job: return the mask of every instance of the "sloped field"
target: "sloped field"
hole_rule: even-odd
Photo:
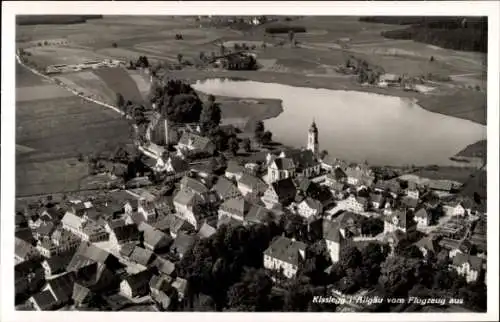
[[[140,91],[137,85],[126,70],[122,68],[102,68],[94,71],[95,74],[100,77],[102,81],[104,81],[108,88],[114,92],[122,94],[125,100],[129,100],[133,102],[140,103],[144,102]]]

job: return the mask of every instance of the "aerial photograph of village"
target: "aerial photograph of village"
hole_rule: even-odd
[[[123,311],[362,312],[487,312],[487,285],[486,100],[487,80],[488,18],[479,16],[231,16],[17,15],[15,33],[16,67],[15,118],[15,304],[18,311]]]

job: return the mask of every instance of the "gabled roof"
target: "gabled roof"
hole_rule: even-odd
[[[375,193],[371,193],[370,196],[371,201],[374,202],[380,203],[384,201],[385,197],[381,194]]]
[[[39,227],[35,229],[36,234],[37,234],[40,236],[50,236],[54,229],[55,229],[55,225],[51,222],[46,222],[48,223],[42,223]]]
[[[66,212],[62,220],[62,223],[70,227],[72,227],[76,229],[79,229],[82,225],[82,218],[79,217],[70,212]]]
[[[184,206],[189,206],[194,205],[202,201],[202,200],[199,195],[192,191],[182,189],[178,191],[173,200],[174,202]]]
[[[19,229],[15,231],[15,237],[28,243],[31,244],[35,242],[35,238],[33,236],[31,229],[27,228],[22,228],[24,229]]]
[[[173,243],[171,247],[172,250],[179,254],[180,254],[184,255],[191,247],[194,243],[195,241],[195,237],[191,235],[189,235],[183,232],[179,232]]]
[[[39,271],[39,272],[43,272],[43,268],[40,262],[39,261],[31,260],[27,260],[15,265],[14,269],[15,273],[14,276],[16,281],[25,278],[28,274]]]
[[[175,290],[170,284],[172,279],[168,276],[162,275],[158,276],[156,275],[151,278],[151,279],[149,283],[150,288],[153,289],[157,290],[161,292],[168,293],[172,290],[175,291]]]
[[[53,242],[56,243],[62,244],[67,243],[71,243],[76,241],[80,239],[79,237],[70,231],[59,228],[53,232],[51,237]]]
[[[130,256],[130,260],[131,260],[135,262],[144,266],[148,266],[154,259],[155,255],[152,251],[136,246]]]
[[[66,254],[64,254],[52,256],[49,258],[45,259],[46,264],[50,269],[52,274],[58,274],[56,273],[62,272],[66,270],[66,268],[72,259],[74,254],[70,253]]]
[[[153,266],[155,266],[158,270],[160,272],[167,275],[171,275],[175,270],[175,264],[169,260],[161,258],[162,257],[157,257],[153,262]]]
[[[295,167],[293,160],[290,158],[286,158],[275,158],[273,162],[278,170],[287,170],[294,169]]]
[[[261,193],[265,192],[267,186],[265,182],[261,179],[257,177],[247,173],[243,173],[241,177],[238,181],[238,185],[242,185],[253,189],[256,189]]]
[[[119,243],[126,241],[138,240],[139,235],[139,231],[136,224],[131,224],[127,225],[119,226],[112,228],[112,232],[116,237]]]
[[[452,263],[453,266],[461,266],[465,263],[469,263],[469,264],[471,268],[472,269],[476,271],[481,271],[483,266],[483,261],[480,257],[461,253],[457,253],[453,258]]]
[[[142,223],[140,228],[138,229],[143,231],[144,233],[144,243],[154,248],[155,248],[161,241],[166,240],[168,241],[172,239],[166,234],[161,231],[156,229],[150,225],[145,223]]]
[[[320,201],[313,199],[309,197],[307,197],[301,202],[306,205],[311,209],[315,210],[316,212],[320,212],[322,208],[322,204]]]
[[[305,150],[293,150],[287,151],[286,150],[285,155],[293,160],[294,165],[298,168],[304,169],[313,167],[317,165],[318,161],[316,160],[312,151],[307,149]]]
[[[203,223],[198,232],[198,236],[199,236],[202,238],[208,238],[214,234],[216,233],[216,228],[213,227],[206,223]]]
[[[226,173],[235,174],[240,174],[244,173],[245,169],[242,165],[238,164],[237,162],[233,160],[229,160],[227,164]]]
[[[131,243],[127,243],[121,246],[120,250],[120,254],[125,257],[130,257],[130,256],[135,248],[136,247],[136,243],[134,242],[129,242]]]
[[[420,207],[417,211],[416,209],[414,216],[420,218],[425,218],[429,219],[431,215],[430,214],[426,209],[425,207]]]
[[[238,216],[243,218],[245,215],[250,209],[251,205],[243,198],[231,198],[227,200],[220,206],[220,210],[222,210]]]
[[[134,295],[146,295],[149,289],[149,283],[151,279],[152,275],[152,273],[148,270],[144,270],[140,272],[139,273],[127,276],[125,280],[127,282],[131,289]]]
[[[115,229],[113,228],[121,227],[126,225],[126,223],[124,219],[110,219],[112,220],[108,220],[107,223],[111,230]]]
[[[264,254],[269,256],[294,265],[298,265],[301,257],[300,253],[305,252],[306,244],[298,241],[293,240],[283,236],[278,236],[264,252]]]
[[[64,303],[68,302],[71,297],[73,292],[73,288],[76,277],[73,272],[69,272],[65,274],[57,277],[47,281],[47,283],[50,287],[54,294],[56,298],[59,302]]]
[[[115,257],[106,251],[90,243],[82,242],[76,252],[68,266],[66,271],[75,271],[92,263],[99,263],[104,264],[110,259]]]
[[[189,169],[189,165],[187,161],[186,162],[183,158],[176,156],[170,156],[168,160],[167,161],[171,166],[172,167],[174,172],[176,173],[180,173],[188,170]]]
[[[384,236],[384,241],[387,242],[392,242],[396,244],[396,245],[405,240],[406,240],[406,236],[403,232],[399,230],[394,230],[396,231],[393,231]]]
[[[177,278],[172,282],[172,287],[174,287],[180,293],[184,294],[186,293],[187,285],[187,280],[179,277],[175,277]]]
[[[343,236],[340,232],[340,228],[338,223],[331,221],[327,220],[323,220],[323,237],[325,240],[332,241],[338,243],[339,243],[343,240]]]
[[[15,254],[21,258],[25,259],[27,255],[37,249],[29,243],[23,240],[16,237],[15,240]]]
[[[91,294],[92,293],[90,289],[78,283],[74,283],[73,291],[72,296],[73,301],[78,305],[82,303],[87,299],[88,299]]]
[[[184,132],[180,139],[178,144],[181,145],[190,146],[192,149],[197,150],[203,150],[207,149],[207,148],[211,142],[210,138],[206,137],[190,132],[185,131],[187,132]]]
[[[220,176],[217,181],[213,188],[213,189],[219,196],[223,198],[234,193],[238,193],[239,195],[239,191],[235,185],[231,181],[226,178],[222,176]]]
[[[57,304],[57,300],[48,289],[44,291],[40,292],[32,296],[32,299],[42,311],[49,310],[53,308]]]
[[[398,227],[403,228],[408,228],[413,226],[417,224],[416,223],[412,216],[410,212],[406,211],[395,210],[390,216],[385,217],[385,220],[391,223],[393,223],[394,218],[398,218]]]
[[[439,247],[438,242],[436,238],[432,236],[425,236],[415,243],[415,246],[426,249],[426,250],[431,251],[435,253],[437,253],[438,247]]]
[[[271,186],[272,188],[275,192],[280,198],[284,196],[286,196],[290,194],[295,194],[296,190],[295,184],[291,178],[287,178],[272,183]]]
[[[400,199],[403,204],[404,205],[410,208],[414,208],[417,207],[418,203],[419,203],[418,199],[408,197],[404,197]]]
[[[273,220],[275,216],[272,212],[271,212],[266,208],[262,206],[257,205],[253,205],[248,212],[244,218],[245,221],[255,223],[262,223],[267,221],[268,220]]]

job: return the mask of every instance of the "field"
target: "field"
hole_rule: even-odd
[[[108,88],[115,93],[119,93],[123,95],[124,99],[134,102],[143,103],[143,98],[140,92],[136,83],[130,76],[125,69],[119,68],[101,68],[94,71],[95,75],[97,75],[103,81],[104,81]]]
[[[20,196],[34,194],[55,192],[78,189],[80,180],[88,175],[87,165],[77,160],[79,154],[85,155],[113,148],[117,143],[126,142],[129,138],[129,124],[116,113],[99,105],[87,102],[75,96],[68,96],[67,92],[59,88],[48,92],[43,99],[38,95],[23,95],[23,99],[16,99],[16,195]],[[47,85],[39,78],[26,73],[19,67],[17,74],[16,84],[18,93],[37,93],[51,85]]]
[[[116,93],[109,88],[103,80],[91,71],[85,71],[87,72],[69,73],[59,76],[54,77],[62,82],[77,91],[87,93],[91,97],[103,102],[110,104],[115,104],[116,100]]]
[[[367,90],[392,95],[416,98],[424,108],[436,112],[451,115],[485,124],[484,91],[477,92],[477,88],[485,89],[486,56],[482,53],[460,52],[406,40],[393,40],[382,37],[380,32],[395,29],[401,26],[359,21],[357,17],[302,17],[289,21],[280,21],[278,25],[303,26],[307,31],[303,33],[296,33],[295,38],[298,42],[297,48],[290,48],[287,34],[267,34],[266,29],[274,23],[254,27],[246,31],[212,26],[208,23],[203,22],[204,28],[200,29],[200,22],[193,17],[162,17],[158,16],[144,17],[105,16],[101,19],[92,19],[83,24],[50,26],[46,25],[30,26],[18,26],[18,46],[31,46],[32,58],[42,63],[63,63],[103,57],[134,60],[141,55],[147,55],[151,61],[177,61],[177,55],[181,54],[183,59],[196,60],[201,52],[207,54],[219,52],[219,43],[223,41],[230,49],[237,42],[257,46],[254,50],[263,68],[258,73],[231,72],[229,76],[242,77],[258,81],[334,89]],[[362,88],[349,76],[339,74],[333,69],[340,64],[344,64],[351,54],[379,66],[389,73],[417,76],[432,74],[442,78],[451,77],[452,81],[435,83],[436,90],[425,95],[416,93],[409,94],[396,89],[383,90]],[[127,77],[121,79],[125,84],[118,84],[114,76],[105,80],[111,90],[137,98],[139,91],[143,96],[147,86],[133,76],[140,88],[129,93],[130,83]],[[190,79],[214,77],[219,74],[209,71],[201,71],[193,69],[172,72],[172,76]],[[175,40],[175,34],[182,34],[184,40]],[[452,99],[457,95],[462,95],[460,100]],[[42,45],[46,41],[50,44],[46,47]],[[65,45],[50,45],[52,39],[55,44]],[[458,101],[460,105],[449,103]],[[267,47],[262,47],[264,41]]]

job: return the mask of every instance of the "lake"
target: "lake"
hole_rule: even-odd
[[[284,111],[277,117],[265,121],[265,127],[273,133],[273,140],[296,147],[307,146],[307,130],[314,119],[318,127],[320,150],[327,150],[330,156],[354,162],[368,162],[374,165],[427,165],[431,164],[444,165],[456,164],[449,158],[470,144],[487,137],[486,126],[466,120],[427,111],[413,102],[396,97],[355,91],[344,91],[290,86],[281,84],[221,79],[210,79],[197,82],[193,87],[199,91],[217,96],[228,96],[242,98],[260,98],[281,99]]]

